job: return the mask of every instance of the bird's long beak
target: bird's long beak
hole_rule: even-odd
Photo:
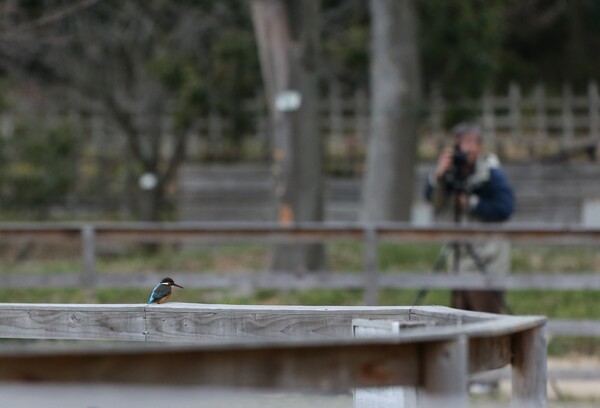
[[[185,288],[184,287],[179,285],[175,283],[173,283],[173,287],[174,286],[181,288]]]

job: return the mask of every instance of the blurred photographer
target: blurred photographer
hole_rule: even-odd
[[[434,173],[428,178],[425,190],[425,198],[431,202],[438,219],[449,220],[447,214],[453,209],[454,222],[504,222],[513,214],[515,203],[512,189],[500,166],[499,161],[495,155],[482,153],[481,132],[479,126],[465,123],[457,125],[453,130],[454,146],[440,153]],[[508,274],[510,266],[510,247],[507,241],[496,240],[488,242],[475,244],[469,247],[454,252],[449,263],[462,272],[481,272],[497,274]],[[452,306],[460,309],[498,313],[505,311],[504,291],[452,291]],[[458,257],[458,265],[455,265],[454,257]]]

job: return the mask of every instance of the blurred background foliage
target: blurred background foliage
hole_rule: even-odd
[[[77,1],[73,0],[23,1],[0,0],[0,114],[9,112],[15,119],[11,129],[2,128],[0,179],[1,207],[29,208],[43,218],[42,206],[66,197],[75,189],[95,189],[80,177],[105,171],[90,169],[89,141],[66,119],[59,124],[37,123],[36,114],[44,110],[58,110],[104,108],[128,138],[112,150],[114,162],[107,169],[122,179],[120,194],[133,217],[138,213],[139,199],[137,181],[140,175],[150,172],[158,174],[161,196],[151,197],[165,215],[170,213],[169,197],[178,164],[185,160],[185,136],[198,125],[198,119],[217,112],[228,124],[219,148],[202,158],[207,161],[244,161],[241,138],[256,131],[257,122],[243,106],[253,97],[262,97],[262,83],[248,2],[240,0],[185,0]],[[559,92],[566,82],[581,92],[590,80],[600,80],[600,3],[592,0],[418,0],[419,40],[424,91],[437,87],[449,103],[448,124],[465,115],[458,106],[452,109],[453,100],[481,95],[485,91],[504,92],[510,82],[518,82],[526,93],[538,83],[544,83],[548,92]],[[323,96],[334,82],[343,96],[351,96],[358,90],[368,91],[370,34],[368,2],[361,0],[322,0],[320,83]],[[156,112],[169,112],[175,136],[182,140],[182,152],[166,158],[156,152],[163,136],[145,137],[157,127]],[[36,154],[39,143],[45,145],[44,153]],[[22,92],[35,83],[35,92]],[[141,111],[146,119],[136,120]],[[35,105],[33,116],[29,104]]]

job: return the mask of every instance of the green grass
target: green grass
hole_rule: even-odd
[[[513,247],[511,253],[512,259],[511,268],[513,272],[537,272],[560,273],[585,272],[600,271],[600,253],[597,248],[587,247],[551,247],[522,246],[518,247]]]
[[[155,254],[148,254],[139,246],[129,244],[101,250],[97,260],[97,269],[101,272],[119,273],[152,271],[201,273],[206,272],[254,272],[267,270],[269,261],[269,250],[263,245],[166,246]],[[219,290],[188,289],[176,291],[172,300],[180,302],[236,304],[311,305],[363,305],[363,293],[359,290],[335,290],[329,289],[298,291],[261,290],[252,292],[241,289]],[[507,302],[515,314],[545,315],[551,318],[600,319],[600,291],[540,291],[529,290],[507,292]],[[512,248],[512,268],[515,273],[557,273],[600,272],[600,250],[590,247],[548,247],[525,245]],[[93,293],[78,289],[0,289],[0,302],[51,303],[146,303],[151,288],[143,289],[100,289]],[[28,249],[28,256],[21,260],[23,251],[18,248],[0,248],[0,274],[22,274],[27,273],[44,274],[79,273],[81,269],[80,248],[71,247],[61,251],[59,246]],[[382,272],[403,271],[430,273],[442,245],[436,244],[381,242],[378,247],[379,267]],[[363,247],[359,242],[341,241],[327,244],[327,269],[352,273],[360,273],[364,270]],[[591,354],[600,352],[600,339],[559,337],[551,340],[549,350],[551,355],[562,355],[575,352]],[[413,305],[419,290],[381,289],[379,293],[379,305]],[[428,292],[423,304],[450,306],[450,290],[433,290]]]

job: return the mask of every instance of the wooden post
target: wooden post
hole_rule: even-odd
[[[511,407],[545,407],[547,397],[546,388],[547,382],[546,349],[547,345],[546,330],[546,325],[525,331],[513,335],[512,388],[512,396]]]
[[[371,306],[377,305],[378,301],[378,264],[377,241],[377,236],[375,227],[371,225],[365,228],[364,233],[364,254],[365,262],[364,285],[364,301],[366,305]]]
[[[368,117],[369,119],[368,110],[367,97],[364,90],[360,89],[356,91],[354,99],[354,110],[355,128],[356,140],[364,145],[368,140],[369,126]]]
[[[452,341],[434,342],[429,343],[423,348],[422,365],[423,386],[419,395],[419,407],[464,407],[468,405],[467,391],[468,369],[468,339],[463,334]]]
[[[515,83],[511,83],[509,87],[509,102],[511,130],[512,136],[514,141],[521,143],[523,135],[521,127],[521,93],[519,85]]]
[[[496,149],[495,112],[493,101],[493,97],[487,88],[482,97],[482,114],[483,116],[482,121],[484,138],[484,142],[488,147]]]
[[[431,132],[436,148],[436,155],[439,155],[445,146],[444,129],[444,102],[439,83],[435,83],[431,88],[430,101],[430,114]]]
[[[83,262],[82,283],[84,288],[89,289],[94,289],[96,282],[95,259],[95,230],[92,225],[86,224],[81,228],[82,244],[82,256]]]
[[[344,131],[343,129],[344,125],[343,121],[342,98],[339,89],[339,85],[335,82],[331,82],[328,91],[328,106],[329,128],[329,145],[336,154],[343,150],[344,138]]]
[[[598,142],[600,138],[600,114],[599,110],[600,106],[600,97],[599,97],[597,84],[595,82],[591,82],[588,84],[589,112],[589,136],[591,140]]]
[[[223,146],[223,132],[221,118],[217,112],[213,110],[211,110],[208,116],[208,136],[210,143],[213,147],[216,146]]]
[[[547,148],[548,128],[547,121],[548,123],[546,112],[546,95],[544,85],[538,84],[535,89],[534,94],[534,101],[536,113],[535,121],[536,125],[536,139],[537,145],[544,149]]]
[[[572,108],[573,100],[572,90],[570,86],[565,84],[563,88],[562,107],[562,124],[563,128],[562,149],[567,150],[572,145],[574,133],[574,124]]]

